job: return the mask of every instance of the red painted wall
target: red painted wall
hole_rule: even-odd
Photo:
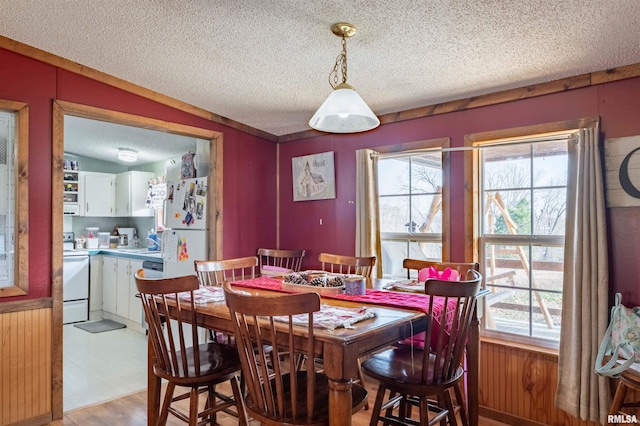
[[[325,135],[281,145],[280,162],[281,248],[303,248],[308,251],[303,267],[318,267],[317,256],[322,250],[351,256],[355,251],[355,151],[367,147],[373,148],[428,139],[450,137],[452,147],[463,146],[466,134],[595,116],[601,116],[601,133],[604,138],[640,135],[640,77],[612,83],[496,105],[386,125],[367,133],[348,135]],[[640,208],[614,208],[608,210],[609,228],[611,293],[622,292],[625,303],[640,305],[640,261]],[[336,166],[336,199],[301,202],[292,202],[292,157],[334,150]],[[463,204],[464,179],[463,154],[454,152],[452,156],[451,195],[451,223],[463,223],[465,215]],[[460,226],[452,229],[451,250],[452,261],[463,261],[466,242]]]
[[[640,135],[640,77],[608,84],[497,105],[385,125],[371,132],[349,135],[325,135],[280,145],[280,248],[306,248],[305,267],[316,267],[318,253],[324,251],[351,255],[355,250],[355,150],[367,147],[371,148],[435,138],[450,137],[452,146],[462,146],[465,134],[600,115],[603,138]],[[224,133],[224,258],[253,255],[258,246],[276,246],[276,146],[271,142],[212,122],[0,48],[0,98],[28,103],[30,107],[29,169],[30,235],[30,294],[24,298],[46,297],[51,295],[51,180],[52,100],[58,99],[121,111],[219,131]],[[626,303],[640,305],[637,278],[640,268],[640,224],[638,208],[608,209],[612,293],[621,290]],[[292,202],[291,158],[326,151],[335,152],[337,198],[333,200]],[[452,223],[462,223],[465,213],[463,209],[463,166],[461,153],[453,153],[451,183]],[[465,243],[460,228],[454,227],[452,238],[452,260],[462,260]],[[2,301],[21,299],[9,298]]]
[[[223,132],[224,177],[223,212],[224,227],[223,246],[224,257],[232,257],[254,255],[258,246],[276,246],[276,144],[266,140],[203,119],[147,99],[0,48],[0,99],[29,103],[29,198],[30,206],[29,229],[29,294],[23,297],[3,298],[0,302],[51,296],[51,263],[52,229],[51,186],[52,104],[55,99],[94,106]]]

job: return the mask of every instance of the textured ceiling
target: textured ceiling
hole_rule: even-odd
[[[72,154],[127,166],[146,164],[169,160],[179,160],[182,155],[190,151],[197,152],[197,139],[179,135],[95,120],[71,116],[65,116],[64,127],[64,150],[66,154]],[[137,160],[133,162],[123,162],[117,158],[119,148],[125,148],[132,149],[138,152]]]
[[[0,0],[0,34],[169,96],[274,135],[283,135],[308,130],[308,120],[331,91],[327,78],[340,49],[340,39],[330,32],[331,24],[341,21],[352,22],[359,32],[348,41],[348,79],[378,116],[380,115],[640,62],[640,1],[636,0],[472,0],[446,1],[358,0],[352,1],[240,0]]]

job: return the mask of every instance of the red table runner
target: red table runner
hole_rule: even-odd
[[[380,290],[366,289],[366,295],[328,294],[322,294],[321,297],[372,304],[391,307],[418,310],[428,314],[429,296],[417,293],[399,292]],[[280,279],[268,277],[257,277],[259,278],[230,282],[234,286],[270,290],[288,293],[295,293],[295,292],[283,289]],[[434,307],[441,310],[444,306],[444,298],[436,297],[434,301]]]
[[[427,314],[429,313],[429,296],[417,293],[412,293],[367,289],[365,295],[327,294],[322,294],[320,297],[372,304],[397,308],[418,310]],[[232,286],[271,290],[288,293],[296,293],[282,288],[282,280],[269,277],[259,277],[257,278],[231,282]],[[455,311],[456,299],[451,299],[449,305],[446,332],[449,332]],[[412,340],[405,343],[424,347],[425,332],[414,335]],[[439,312],[444,308],[445,299],[441,297],[434,297],[434,311]],[[435,326],[432,335],[431,342],[433,346],[438,335],[438,331]]]

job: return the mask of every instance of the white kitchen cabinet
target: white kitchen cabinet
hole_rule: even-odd
[[[103,311],[116,315],[117,299],[116,295],[117,290],[117,286],[116,282],[118,269],[118,257],[103,256],[103,280],[102,282],[103,286],[102,309]]]
[[[90,320],[99,319],[98,312],[103,310],[103,255],[94,255],[90,257],[90,266],[89,273],[90,271],[89,304],[89,310]]]
[[[117,258],[116,285],[116,314],[121,317],[128,318],[129,314],[130,298],[129,285],[130,268],[129,259],[123,258]]]
[[[142,308],[141,301],[135,296],[137,293],[137,287],[135,281],[135,272],[142,268],[142,261],[122,257],[110,256],[103,256],[103,303],[102,308],[104,312],[110,313],[129,320],[138,325],[141,323],[142,315]]]
[[[139,171],[130,171],[117,174],[115,178],[115,216],[122,217],[149,216],[153,216],[154,210],[146,208],[146,200],[148,185],[148,181],[154,177],[154,173]]]
[[[143,313],[143,309],[141,299],[135,296],[138,294],[137,286],[135,280],[135,275],[138,270],[142,268],[142,261],[131,260],[130,263],[129,290],[129,311],[128,318],[133,321],[138,323],[142,323]]]
[[[80,186],[80,215],[95,217],[107,217],[114,216],[115,212],[115,174],[92,172],[83,172],[79,172]]]

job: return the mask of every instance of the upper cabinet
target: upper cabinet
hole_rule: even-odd
[[[80,189],[80,214],[85,216],[98,217],[109,217],[115,215],[115,175],[110,173],[87,172],[79,171]]]
[[[153,178],[154,174],[150,172],[134,171],[130,171],[117,174],[115,179],[115,216],[121,217],[142,216],[153,216],[154,210],[146,208],[146,199],[149,180]]]

